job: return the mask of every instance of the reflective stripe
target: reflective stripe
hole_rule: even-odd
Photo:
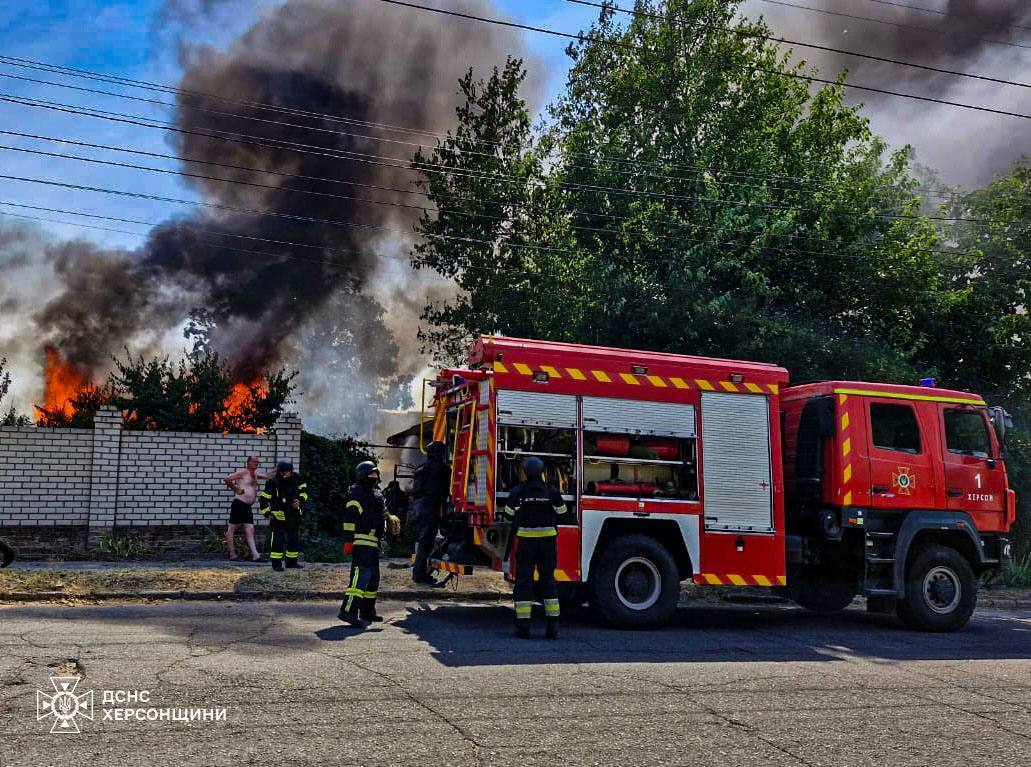
[[[374,533],[356,533],[355,540],[367,540],[375,542],[378,542],[378,536]]]
[[[556,515],[560,516],[566,513],[567,507],[565,503],[554,507],[554,512],[555,510]]]
[[[373,541],[359,540],[355,539],[353,546],[363,546],[368,547],[379,548],[379,541]]]
[[[544,601],[545,613],[547,617],[558,617],[560,614],[560,607],[558,599],[545,599]]]
[[[272,495],[266,492],[263,491],[259,493],[259,496],[263,498],[270,499],[272,498]]]
[[[364,593],[364,597],[368,599],[376,599],[377,597],[377,592],[375,591],[365,591]]]
[[[273,511],[272,513],[273,517],[279,521],[285,521],[286,513],[282,511]]]
[[[969,398],[963,398],[940,396],[933,396],[905,393],[901,393],[882,391],[842,388],[833,390],[836,394],[868,396],[907,400],[930,401],[974,405],[985,405],[984,400],[973,395]]]
[[[363,509],[363,506],[359,501],[355,500],[349,500],[344,508],[351,508],[352,506],[358,509],[360,513]]]
[[[548,527],[520,528],[517,533],[517,537],[530,538],[544,538],[557,536],[557,529],[553,526]]]
[[[360,568],[356,566],[352,568],[353,571],[350,586],[345,593],[347,597],[345,608],[345,612],[349,613],[352,611],[353,603],[355,597],[360,597],[361,591],[356,588],[359,577]]]
[[[355,523],[351,523],[345,522],[343,525],[343,530],[346,531],[353,532],[355,529]]]
[[[269,556],[270,556],[270,559],[282,559],[283,557],[283,553],[281,552],[271,552]]]
[[[299,552],[293,551],[286,551],[285,554],[287,558],[298,558],[299,556]]]
[[[307,493],[301,493],[299,494],[299,498],[304,499],[302,500],[309,501],[309,497]]]
[[[518,618],[529,618],[531,617],[533,602],[531,601],[517,601],[515,604],[515,611]]]
[[[308,487],[306,481],[305,483],[301,483],[298,487],[298,489],[302,490]]]

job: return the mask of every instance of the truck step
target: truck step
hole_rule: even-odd
[[[866,596],[896,596],[896,590],[889,588],[868,588],[863,591]]]
[[[893,563],[896,561],[894,557],[886,557],[866,556],[866,562],[872,564],[888,564]]]
[[[866,538],[889,539],[895,537],[895,533],[891,532],[881,531],[874,531],[866,530]]]

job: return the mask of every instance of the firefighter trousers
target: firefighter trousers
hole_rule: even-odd
[[[380,553],[379,546],[355,545],[352,552],[350,580],[341,608],[342,612],[352,616],[356,614],[360,617],[375,615],[375,607],[380,577]]]
[[[516,562],[516,579],[514,592],[516,620],[531,620],[534,597],[534,571],[538,573],[540,594],[545,608],[545,615],[549,618],[558,618],[560,613],[557,590],[554,574],[557,562],[557,537],[533,538],[517,537]]]
[[[286,559],[288,563],[297,562],[299,555],[299,535],[300,519],[295,520],[288,518],[284,521],[272,517],[270,521],[269,546],[269,557],[274,562]]]

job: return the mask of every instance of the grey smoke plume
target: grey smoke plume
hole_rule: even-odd
[[[63,290],[35,312],[36,337],[55,346],[78,368],[100,372],[128,340],[146,329],[156,339],[183,321],[190,308],[202,306],[212,311],[217,323],[211,341],[245,381],[274,364],[299,366],[306,405],[314,410],[333,411],[333,395],[358,403],[390,400],[399,376],[413,375],[420,365],[415,349],[416,321],[428,291],[441,289],[404,267],[405,243],[419,211],[345,198],[367,198],[410,205],[426,205],[423,197],[365,187],[414,188],[415,174],[405,168],[418,142],[433,144],[425,135],[372,128],[367,122],[444,132],[454,123],[458,78],[470,67],[484,77],[509,54],[521,55],[522,43],[504,28],[463,22],[364,0],[289,0],[262,13],[250,28],[226,48],[181,45],[182,90],[214,96],[178,95],[175,122],[189,133],[174,134],[171,141],[188,171],[262,186],[199,180],[192,183],[201,200],[219,205],[261,211],[260,215],[222,210],[169,220],[153,230],[146,245],[134,254],[109,253],[75,242],[61,247],[74,250],[80,266],[70,270],[71,253],[53,253],[51,263]],[[309,178],[301,179],[209,166],[192,160],[276,170]],[[490,16],[496,14],[484,0],[447,4]],[[207,0],[191,7],[190,25],[218,2]],[[253,136],[244,143],[225,140],[231,133]],[[359,227],[329,224],[318,220],[357,223]],[[184,5],[166,5],[165,18]],[[269,111],[258,103],[293,111]]]
[[[741,11],[749,17],[764,16],[778,36],[942,68],[1027,83],[1031,65],[1031,3],[1024,0],[865,0],[861,2],[800,0],[795,4],[837,11],[850,16],[839,16],[754,0],[747,0]],[[1031,154],[1031,133],[1025,120],[850,89],[847,96],[851,103],[864,102],[874,130],[896,145],[913,144],[919,161],[940,170],[944,181],[974,186],[988,182],[995,174],[1008,171],[1022,155]],[[799,47],[794,54],[817,66],[825,77],[848,69],[849,82],[1022,113],[1031,113],[1031,89],[980,81]],[[858,20],[855,15],[878,19],[888,23]]]

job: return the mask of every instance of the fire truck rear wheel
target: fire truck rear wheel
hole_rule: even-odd
[[[912,555],[906,573],[906,596],[897,604],[897,611],[900,618],[911,628],[923,631],[940,632],[954,631],[966,625],[976,605],[977,579],[970,564],[962,554],[952,548],[937,544],[930,544],[921,547]]]
[[[653,628],[665,624],[676,610],[680,591],[680,580],[677,565],[669,550],[654,538],[644,535],[632,535],[615,540],[605,548],[591,575],[592,591],[592,605],[608,624],[626,628]]]

